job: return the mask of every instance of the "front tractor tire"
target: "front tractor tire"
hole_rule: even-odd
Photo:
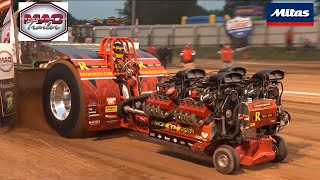
[[[272,161],[275,162],[280,162],[287,158],[288,153],[287,144],[285,140],[282,137],[275,135],[271,137],[276,140],[276,143],[274,143],[275,149],[275,153],[276,155],[274,160]]]
[[[85,115],[84,104],[84,99],[82,90],[81,81],[78,73],[73,64],[67,61],[58,61],[49,69],[46,75],[43,86],[43,106],[44,114],[48,124],[59,134],[64,137],[71,138],[79,138],[87,136],[84,126]]]
[[[222,145],[216,149],[213,155],[213,162],[215,167],[218,172],[225,174],[232,174],[240,168],[240,159],[238,154],[233,147],[232,147],[228,145]]]

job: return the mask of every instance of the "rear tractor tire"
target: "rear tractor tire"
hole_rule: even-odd
[[[84,128],[85,116],[84,101],[83,92],[79,75],[73,64],[67,61],[58,61],[49,69],[46,75],[43,86],[43,108],[44,114],[48,124],[59,134],[64,137],[71,138],[80,138],[90,136]]]
[[[215,167],[218,172],[225,174],[232,174],[237,170],[240,168],[240,161],[238,153],[236,152],[234,148],[228,145],[222,145],[216,149],[213,155],[213,162]]]

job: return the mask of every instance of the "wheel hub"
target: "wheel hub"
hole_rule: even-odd
[[[220,167],[226,167],[228,164],[228,157],[226,155],[222,154],[221,153],[218,157],[218,163]]]
[[[53,114],[58,120],[63,121],[67,118],[70,112],[71,108],[71,93],[69,88],[65,81],[64,81],[60,79],[55,81],[51,89],[50,96],[50,102],[51,110]]]

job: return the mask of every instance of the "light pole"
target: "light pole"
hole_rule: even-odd
[[[131,13],[132,19],[131,22],[132,20],[132,25],[135,25],[135,21],[136,11],[136,0],[132,0],[132,8]]]

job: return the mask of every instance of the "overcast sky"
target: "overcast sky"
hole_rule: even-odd
[[[93,0],[64,0],[68,2],[69,2],[69,11],[72,15],[78,19],[90,19],[95,17],[100,18],[107,18],[111,16],[113,16],[117,17],[119,13],[115,10],[118,9],[123,9],[125,0],[101,0],[97,1]],[[224,5],[224,0],[198,0],[198,4],[202,6],[206,9],[209,10],[218,9],[222,9]],[[313,0],[273,0],[276,2],[313,2]]]

